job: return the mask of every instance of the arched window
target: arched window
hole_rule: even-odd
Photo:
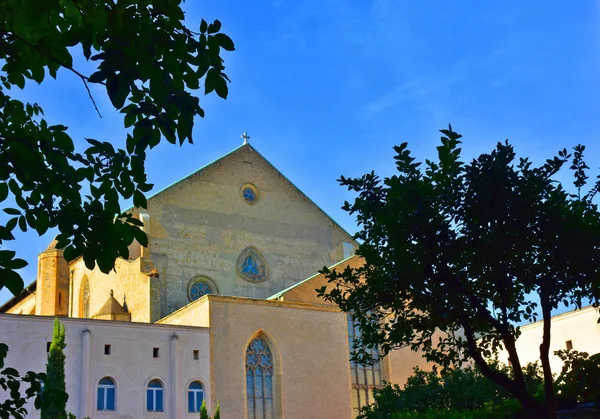
[[[246,352],[246,383],[247,403],[248,419],[270,419],[274,417],[273,398],[273,357],[266,341],[260,337],[256,337],[249,345]]]
[[[99,382],[97,392],[97,411],[114,411],[115,409],[116,388],[115,383],[113,379],[109,377],[103,377]]]
[[[242,251],[238,258],[237,265],[237,272],[240,277],[250,282],[264,282],[267,278],[267,266],[264,258],[259,251],[252,247],[248,247]]]
[[[89,282],[88,277],[84,276],[81,283],[80,289],[79,312],[79,318],[90,318],[89,309],[90,295]]]
[[[149,382],[147,389],[147,406],[146,410],[152,412],[164,412],[164,405],[163,400],[164,396],[163,385],[159,380],[155,379]]]
[[[194,301],[200,298],[205,295],[210,294],[217,294],[218,290],[216,286],[212,280],[206,276],[201,275],[194,278],[189,281],[187,291],[188,289],[188,297],[190,301]]]
[[[370,404],[374,402],[373,393],[373,389],[382,387],[382,378],[380,362],[376,362],[371,365],[362,365],[350,360],[352,391],[352,401],[353,417],[356,417],[362,407]],[[348,314],[348,331],[350,354],[354,352],[354,347],[355,341],[360,341],[361,333],[359,327],[355,323],[352,317]],[[375,360],[378,354],[376,350],[371,349],[370,354]]]
[[[194,381],[189,385],[188,390],[188,412],[192,413],[196,413],[200,411],[200,408],[204,399],[204,389],[202,384],[198,381]]]

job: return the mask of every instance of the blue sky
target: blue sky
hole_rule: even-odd
[[[240,145],[243,130],[251,134],[250,142],[304,192],[351,233],[355,231],[354,221],[339,208],[345,200],[353,197],[336,183],[340,175],[357,176],[372,170],[386,176],[394,173],[392,146],[408,140],[410,148],[418,158],[431,157],[439,140],[438,130],[450,124],[463,135],[465,156],[474,156],[492,149],[496,142],[508,138],[515,146],[518,154],[540,162],[560,149],[586,143],[588,162],[595,174],[600,172],[600,126],[597,122],[600,114],[600,3],[594,0],[513,2],[447,1],[409,2],[392,0],[370,1],[334,0],[258,1],[188,1],[184,6],[189,27],[196,30],[202,17],[209,21],[218,17],[236,45],[236,51],[223,56],[231,81],[229,98],[225,101],[213,96],[201,98],[207,118],[195,121],[195,145],[176,146],[165,144],[154,149],[148,156],[148,177],[158,190]],[[98,88],[92,89],[103,118],[98,117],[79,78],[62,70],[57,80],[48,79],[42,86],[28,85],[24,91],[12,95],[41,104],[49,121],[68,125],[70,134],[82,147],[84,136],[123,145],[124,133],[120,116],[112,110],[107,96]],[[31,263],[22,273],[27,283],[35,279],[37,255],[47,246],[53,234],[40,238],[34,233],[25,233],[8,245]],[[93,70],[87,63],[76,60],[76,66],[88,75]],[[5,289],[0,292],[0,303],[11,296]]]

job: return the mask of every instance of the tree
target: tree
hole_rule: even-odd
[[[42,384],[45,378],[45,374],[41,373],[28,372],[22,377],[18,371],[10,367],[5,367],[5,360],[8,354],[8,345],[0,343],[0,383],[0,387],[9,395],[0,402],[0,419],[7,419],[12,418],[23,419],[27,416],[27,411],[24,406],[30,398],[34,398],[36,407],[41,407],[41,400]],[[24,389],[20,386],[24,383],[28,384],[23,395],[21,391]]]
[[[379,348],[383,356],[395,348],[406,346],[423,351],[424,357],[445,367],[465,361],[474,361],[484,375],[514,395],[531,415],[555,417],[554,391],[548,353],[551,334],[551,312],[561,304],[580,306],[589,298],[597,305],[600,285],[600,213],[593,201],[599,188],[598,182],[584,194],[587,178],[582,146],[576,146],[572,155],[563,150],[537,168],[526,158],[515,161],[515,152],[508,142],[498,144],[491,153],[483,154],[466,165],[461,161],[460,136],[450,128],[442,131],[441,145],[437,147],[437,161],[426,160],[423,168],[411,155],[405,143],[395,147],[397,174],[382,180],[373,172],[358,178],[341,177],[340,183],[358,194],[353,203],[346,202],[343,209],[356,215],[360,230],[354,237],[361,243],[356,253],[364,258],[364,267],[339,271],[324,270],[332,287],[318,289],[320,294],[353,315],[362,330],[361,344],[368,348]],[[544,377],[545,401],[539,402],[527,389],[522,365],[516,350],[520,322],[536,320],[538,303],[543,321],[543,339],[540,346],[540,359]],[[488,358],[502,348],[507,350],[513,369],[513,377],[492,368]],[[574,174],[575,193],[570,193],[554,178],[569,160]],[[363,350],[354,357],[360,362],[370,361]]]
[[[220,419],[220,404],[217,400],[217,403],[214,415],[214,419]]]
[[[139,227],[142,223],[120,207],[119,198],[132,199],[136,207],[146,208],[145,193],[152,189],[145,176],[145,153],[160,143],[163,137],[170,143],[191,143],[195,115],[204,116],[199,99],[190,93],[203,85],[205,94],[213,92],[225,99],[229,91],[220,50],[234,51],[232,39],[220,32],[221,23],[217,20],[210,24],[202,20],[197,33],[184,26],[184,14],[178,0],[4,0],[0,4],[0,60],[3,64],[0,74],[0,200],[3,210],[11,217],[0,228],[0,244],[14,239],[13,232],[17,227],[23,231],[32,229],[42,236],[49,228],[58,227],[57,248],[64,249],[64,257],[69,261],[81,256],[90,270],[97,265],[102,272],[110,272],[117,257],[128,258],[128,246],[134,239],[145,246],[148,238]],[[122,148],[113,146],[110,142],[87,138],[89,148],[77,151],[65,125],[44,120],[42,107],[34,103],[24,103],[8,95],[14,87],[23,88],[32,81],[42,83],[48,74],[55,79],[58,71],[68,72],[81,81],[100,117],[90,86],[95,84],[103,86],[114,108],[122,113],[127,134]],[[0,289],[6,287],[15,295],[23,289],[23,281],[16,270],[27,265],[12,251],[2,249],[0,253]],[[97,65],[95,72],[88,75],[77,69],[72,54],[82,52],[81,59]]]
[[[65,341],[65,327],[59,322],[58,318],[55,318],[54,325],[52,343],[51,341],[46,370],[46,377],[42,394],[42,398],[52,400],[52,403],[44,403],[41,408],[41,419],[67,419],[66,406],[68,396],[66,392],[65,375],[65,355],[63,350],[66,346]]]
[[[206,402],[207,401],[203,400],[200,410],[200,419],[209,419],[206,403]]]

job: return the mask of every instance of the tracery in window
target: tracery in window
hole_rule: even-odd
[[[246,203],[251,205],[255,204],[258,200],[259,196],[259,192],[257,187],[252,184],[248,183],[241,186],[240,193],[243,199]]]
[[[238,258],[237,267],[237,273],[244,279],[251,282],[264,282],[267,278],[267,269],[266,262],[262,255],[253,247],[249,247],[242,252]]]
[[[353,418],[358,415],[361,408],[374,402],[373,395],[373,389],[382,387],[382,379],[381,366],[380,362],[376,362],[371,365],[361,365],[351,360],[350,363],[351,372],[352,398],[352,404]],[[350,315],[348,315],[348,334],[350,353],[354,352],[354,342],[360,339],[361,333],[359,327],[355,323]],[[378,355],[374,348],[369,350],[371,356],[376,359]]]
[[[274,417],[273,396],[273,358],[267,342],[262,337],[256,337],[249,345],[246,352],[246,387],[248,419],[271,419]]]
[[[207,277],[201,276],[203,277],[197,277],[191,280],[188,285],[188,297],[190,301],[194,301],[199,298],[203,296],[208,294],[212,294],[216,293],[216,288],[211,280]]]

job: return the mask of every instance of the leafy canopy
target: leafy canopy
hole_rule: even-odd
[[[552,376],[548,359],[551,313],[560,304],[581,306],[588,298],[597,303],[600,292],[600,214],[594,200],[599,187],[597,183],[584,194],[587,166],[583,160],[584,146],[577,146],[572,156],[565,149],[537,168],[525,158],[517,159],[509,142],[499,143],[491,153],[483,154],[467,164],[461,160],[460,136],[450,128],[443,130],[436,161],[426,160],[424,166],[409,153],[407,142],[395,147],[397,174],[382,180],[373,172],[356,179],[342,177],[339,183],[358,194],[353,203],[346,202],[343,208],[357,217],[360,230],[355,237],[361,242],[357,254],[364,258],[364,266],[337,271],[324,270],[333,286],[319,289],[320,294],[353,315],[362,330],[362,346],[379,348],[383,356],[395,348],[407,346],[422,351],[425,357],[446,367],[465,361],[475,361],[483,374],[510,392],[530,410],[537,404],[527,388],[515,345],[519,332],[518,323],[537,320],[538,301],[544,322],[544,338],[540,349],[548,411],[553,411]],[[502,348],[508,351],[514,371],[513,377],[492,368],[487,359]],[[576,193],[570,193],[554,178],[569,161],[573,172]],[[356,355],[358,362],[369,362],[368,350]]]
[[[46,374],[29,371],[25,375],[21,376],[17,370],[4,364],[8,354],[8,347],[5,343],[0,343],[0,387],[6,395],[0,403],[0,419],[7,419],[11,418],[18,419],[23,419],[28,415],[25,406],[29,399],[33,398],[36,409],[42,406],[42,384],[46,378]]]
[[[1,0],[0,5],[0,200],[4,212],[10,216],[0,228],[0,245],[15,238],[12,231],[33,229],[42,236],[49,228],[58,227],[57,247],[63,249],[67,261],[82,256],[89,270],[97,265],[102,272],[110,272],[117,257],[128,258],[128,246],[134,239],[145,246],[148,238],[139,227],[142,223],[120,207],[119,198],[132,199],[136,207],[147,207],[145,193],[151,189],[145,174],[145,153],[164,139],[173,144],[191,142],[195,115],[205,116],[199,100],[192,92],[203,87],[205,95],[213,92],[225,99],[229,89],[220,50],[233,51],[234,45],[230,38],[221,32],[221,23],[217,20],[210,24],[202,20],[198,32],[184,26],[184,14],[179,0]],[[10,96],[11,89],[23,88],[30,82],[42,83],[48,76],[55,78],[59,71],[72,73],[86,88],[92,105],[100,113],[89,87],[95,84],[103,86],[114,108],[122,113],[127,138],[110,141],[86,138],[89,148],[77,151],[66,126],[45,120],[42,107],[34,103],[25,103]],[[23,287],[23,281],[16,271],[27,264],[12,251],[0,249],[0,289],[6,286],[16,295]],[[91,74],[84,74],[76,68],[73,53],[97,67]],[[110,142],[123,144],[117,148]]]

